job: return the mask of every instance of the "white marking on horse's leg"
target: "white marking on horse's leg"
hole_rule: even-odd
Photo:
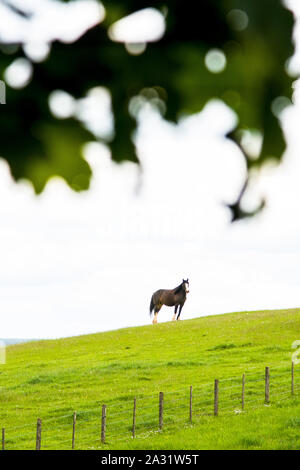
[[[177,320],[176,319],[176,314],[174,313],[172,320],[173,321]]]
[[[155,313],[153,321],[153,324],[156,324],[157,322],[157,317],[158,313]]]

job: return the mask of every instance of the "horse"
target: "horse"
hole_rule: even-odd
[[[175,306],[173,320],[179,320],[182,309],[184,304],[186,300],[186,295],[189,291],[189,279],[183,279],[182,283],[177,287],[173,289],[169,290],[165,289],[161,289],[154,292],[151,298],[150,307],[150,318],[153,310],[154,312],[154,317],[152,322],[153,324],[157,323],[157,316],[159,311],[163,305],[170,306]],[[179,312],[176,318],[178,308],[179,306]]]

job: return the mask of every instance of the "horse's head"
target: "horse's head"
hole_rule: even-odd
[[[186,293],[189,293],[189,280],[187,277],[186,281],[184,278],[183,281],[183,286],[185,290]]]

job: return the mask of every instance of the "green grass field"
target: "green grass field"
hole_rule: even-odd
[[[69,449],[71,445],[73,412],[77,413],[75,449],[300,449],[300,364],[295,366],[295,395],[291,397],[291,373],[292,343],[300,338],[300,308],[276,311],[242,312],[126,329],[115,331],[56,340],[39,341],[7,347],[7,363],[0,366],[0,427],[5,429],[6,449],[35,449],[36,419],[42,418],[42,449]],[[164,426],[162,431],[158,431],[158,393],[164,391]],[[106,444],[100,443],[102,403],[107,405],[107,421]],[[219,417],[213,416],[213,393],[214,379],[219,379]],[[270,404],[265,403],[264,366],[270,366]],[[133,398],[137,398],[136,437],[131,439]],[[245,409],[241,408],[241,377],[246,373],[245,396]],[[189,393],[193,385],[193,423],[189,423]]]

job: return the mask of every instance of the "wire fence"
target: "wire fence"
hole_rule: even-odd
[[[300,368],[296,368],[292,362],[291,366],[272,368],[266,367],[264,371],[252,371],[240,377],[228,378],[194,386],[189,386],[173,391],[137,396],[120,400],[94,407],[88,410],[80,410],[58,416],[46,417],[39,418],[20,426],[11,427],[2,427],[2,449],[91,449],[108,448],[116,445],[122,441],[147,438],[154,433],[199,423],[206,417],[226,416],[232,414],[238,414],[258,408],[264,405],[273,405],[300,395]]]

